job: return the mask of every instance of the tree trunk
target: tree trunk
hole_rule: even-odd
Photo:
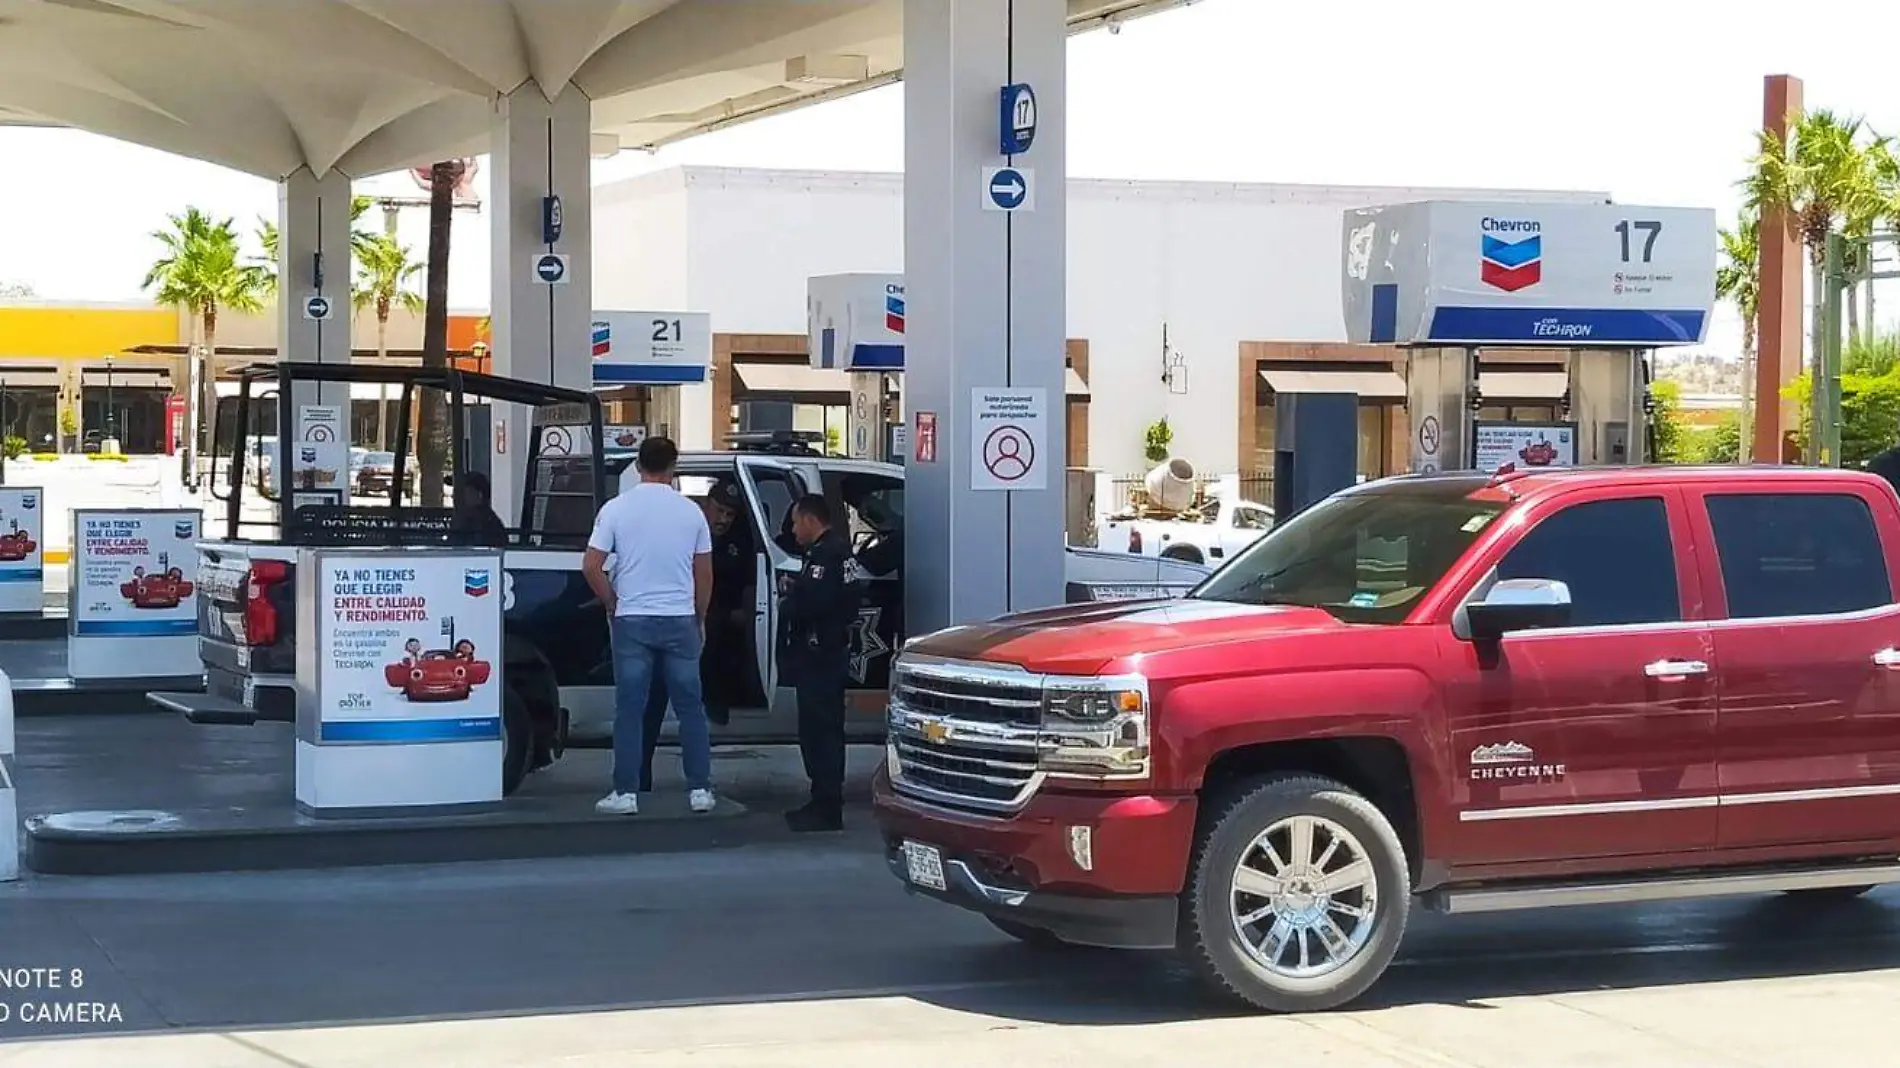
[[[382,382],[379,386],[378,405],[376,415],[375,432],[379,450],[388,450],[388,384]],[[387,365],[387,327],[390,313],[387,304],[379,304],[377,311],[377,351],[379,367]]]
[[[1835,460],[1824,448],[1829,436],[1827,424],[1831,419],[1833,410],[1829,396],[1831,383],[1828,376],[1826,355],[1827,339],[1825,305],[1826,276],[1824,262],[1817,253],[1811,259],[1810,349],[1807,362],[1810,379],[1809,429],[1806,458],[1809,465],[1828,466]]]
[[[447,312],[453,193],[463,165],[458,161],[437,162],[432,169],[422,362],[426,369],[442,370],[447,366]],[[417,451],[420,486],[419,499],[423,507],[441,507],[443,502],[443,474],[449,445],[446,400],[441,391],[424,389],[420,393],[422,424]]]
[[[1862,338],[1860,311],[1860,287],[1855,285],[1847,288],[1844,298],[1847,326],[1846,337],[1851,341],[1857,341]]]

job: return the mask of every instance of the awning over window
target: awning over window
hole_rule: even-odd
[[[116,369],[109,374],[104,370],[86,369],[82,371],[82,384],[86,387],[104,388],[110,385],[116,388],[169,389],[171,385],[170,374],[164,370],[148,368]]]
[[[37,388],[58,388],[60,384],[59,372],[52,370],[10,370],[0,369],[0,379],[8,389]]]
[[[805,396],[837,396],[850,394],[850,385],[847,372],[831,369],[820,369],[794,363],[737,362],[734,368],[741,386],[751,393],[787,394]]]
[[[1388,401],[1404,401],[1408,395],[1404,379],[1394,371],[1369,368],[1365,370],[1298,370],[1268,367],[1260,372],[1267,384],[1277,393],[1355,393],[1363,400]]]
[[[1065,384],[1067,397],[1072,400],[1087,400],[1092,396],[1088,385],[1074,368],[1065,368]]]
[[[1483,397],[1488,400],[1510,400],[1557,401],[1567,391],[1569,383],[1568,373],[1560,371],[1531,372],[1521,371],[1490,371],[1480,369],[1478,383]]]

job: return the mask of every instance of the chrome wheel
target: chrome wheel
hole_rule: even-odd
[[[1254,961],[1274,975],[1290,979],[1312,979],[1327,975],[1351,962],[1372,938],[1378,907],[1376,871],[1364,845],[1339,823],[1307,814],[1282,819],[1254,838],[1242,853],[1232,876],[1231,913],[1236,935]]]

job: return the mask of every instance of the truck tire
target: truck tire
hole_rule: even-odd
[[[1387,818],[1368,800],[1336,781],[1312,775],[1275,775],[1247,782],[1214,803],[1196,844],[1181,902],[1179,949],[1203,979],[1224,995],[1272,1013],[1323,1011],[1353,1002],[1381,976],[1397,952],[1408,920],[1412,891],[1403,843]]]
[[[526,778],[531,768],[534,748],[534,729],[528,703],[513,687],[505,687],[503,693],[502,724],[502,738],[504,745],[502,764],[502,792],[504,797],[513,794]]]
[[[1173,545],[1165,549],[1159,554],[1161,558],[1175,560],[1199,565],[1205,563],[1204,555],[1199,548],[1191,545]]]

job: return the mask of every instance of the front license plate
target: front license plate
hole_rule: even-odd
[[[938,848],[915,842],[905,841],[903,845],[908,882],[916,885],[937,890],[946,890],[946,884],[941,853]]]

